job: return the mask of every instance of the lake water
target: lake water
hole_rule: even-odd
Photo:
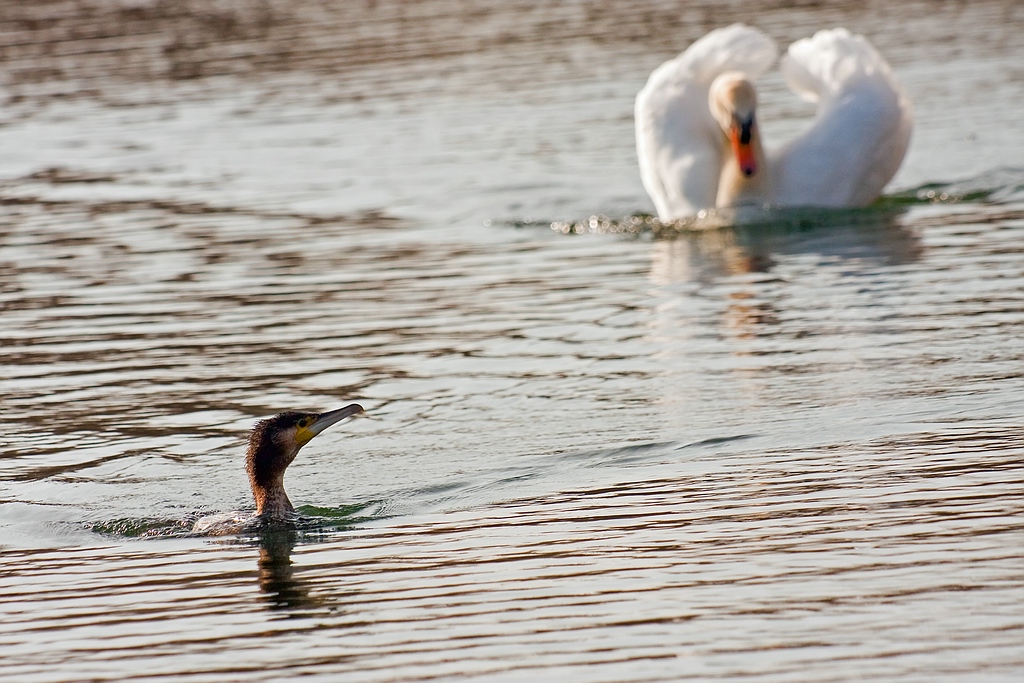
[[[0,121],[0,680],[339,681],[600,681],[755,680],[1018,681],[1024,678],[1024,7],[1017,2],[799,3],[458,2],[8,2],[0,44],[4,100]],[[632,101],[652,69],[710,29],[739,20],[762,27],[782,44],[838,24],[867,35],[892,63],[916,106],[912,149],[886,197],[869,210],[779,212],[752,226],[653,232],[633,150]],[[189,531],[200,516],[253,509],[241,459],[253,421],[284,409],[329,410],[354,400],[368,411],[308,444],[287,474],[288,491],[309,522],[297,530],[204,538]],[[769,141],[795,133],[812,114],[771,74],[761,95]]]

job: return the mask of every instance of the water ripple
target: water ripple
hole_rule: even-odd
[[[0,391],[0,679],[16,681],[526,680],[1019,680],[1024,669],[1022,457],[1024,176],[1018,126],[1020,2],[892,3],[884,7],[656,2],[470,3],[287,3],[3,3],[4,107],[0,108]],[[866,210],[716,213],[672,227],[650,220],[635,161],[631,102],[650,70],[712,27],[752,17],[783,44],[837,22],[868,36],[892,62],[915,102],[915,142],[891,194]],[[367,414],[315,439],[288,470],[287,487],[300,512],[289,529],[256,524],[242,460],[246,432],[256,419],[286,408],[329,409],[358,399]],[[775,73],[762,82],[765,134],[774,141],[800,129],[809,117]],[[230,533],[199,534],[197,520],[230,519]]]
[[[301,545],[290,532],[269,533],[253,545],[198,546],[166,541],[141,547],[9,552],[2,558],[4,665],[6,675],[58,680],[76,670],[103,679],[145,651],[146,669],[187,681],[239,676],[258,681],[313,668],[321,678],[348,673],[371,681],[397,675],[417,681],[454,673],[487,676],[511,672],[509,657],[516,652],[532,652],[528,670],[569,672],[576,666],[598,667],[625,680],[670,680],[681,658],[700,662],[707,676],[743,676],[751,652],[769,653],[779,663],[773,678],[786,681],[790,670],[818,680],[830,680],[837,659],[856,677],[963,673],[982,663],[993,676],[1020,668],[1021,623],[1014,596],[1021,592],[1021,455],[1024,451],[1020,428],[942,434],[925,432],[901,439],[802,452],[746,453],[722,462],[709,462],[694,476],[627,482],[606,489],[587,489],[364,528],[325,542]],[[51,665],[44,677],[32,663],[46,659]],[[246,664],[239,664],[238,646],[246,652]]]

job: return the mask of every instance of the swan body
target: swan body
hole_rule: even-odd
[[[778,52],[772,38],[740,23],[708,33],[676,58],[657,67],[637,97],[635,109],[637,152],[643,184],[663,221],[682,219],[706,209],[747,205],[849,207],[864,206],[875,200],[898,169],[908,148],[912,127],[911,104],[888,64],[868,41],[841,28],[823,31],[792,44],[779,65],[788,85],[798,95],[817,104],[816,118],[803,134],[776,149],[764,149],[758,126],[755,81],[774,64]]]

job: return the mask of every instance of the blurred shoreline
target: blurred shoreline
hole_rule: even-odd
[[[111,86],[192,81],[224,76],[259,80],[283,73],[315,75],[331,97],[357,98],[385,94],[400,95],[411,87],[503,87],[571,72],[579,76],[615,69],[621,50],[650,55],[652,67],[711,29],[737,21],[759,26],[784,45],[820,28],[841,25],[868,35],[898,69],[905,55],[931,49],[937,59],[1024,51],[1024,6],[1013,0],[987,0],[969,3],[934,0],[905,2],[793,2],[781,7],[769,2],[684,2],[660,0],[640,4],[626,1],[504,2],[498,0],[334,1],[238,0],[96,0],[77,3],[69,0],[3,1],[0,5],[0,72],[9,95],[14,101],[28,97],[108,96]],[[369,67],[374,75],[368,81],[360,74]],[[913,18],[913,31],[906,31],[907,18]]]

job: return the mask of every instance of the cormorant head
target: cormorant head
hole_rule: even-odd
[[[302,447],[317,435],[332,425],[363,410],[359,404],[351,404],[342,408],[322,413],[287,411],[256,423],[251,431],[246,459],[246,467],[259,515],[282,516],[293,509],[283,487],[284,473]]]

